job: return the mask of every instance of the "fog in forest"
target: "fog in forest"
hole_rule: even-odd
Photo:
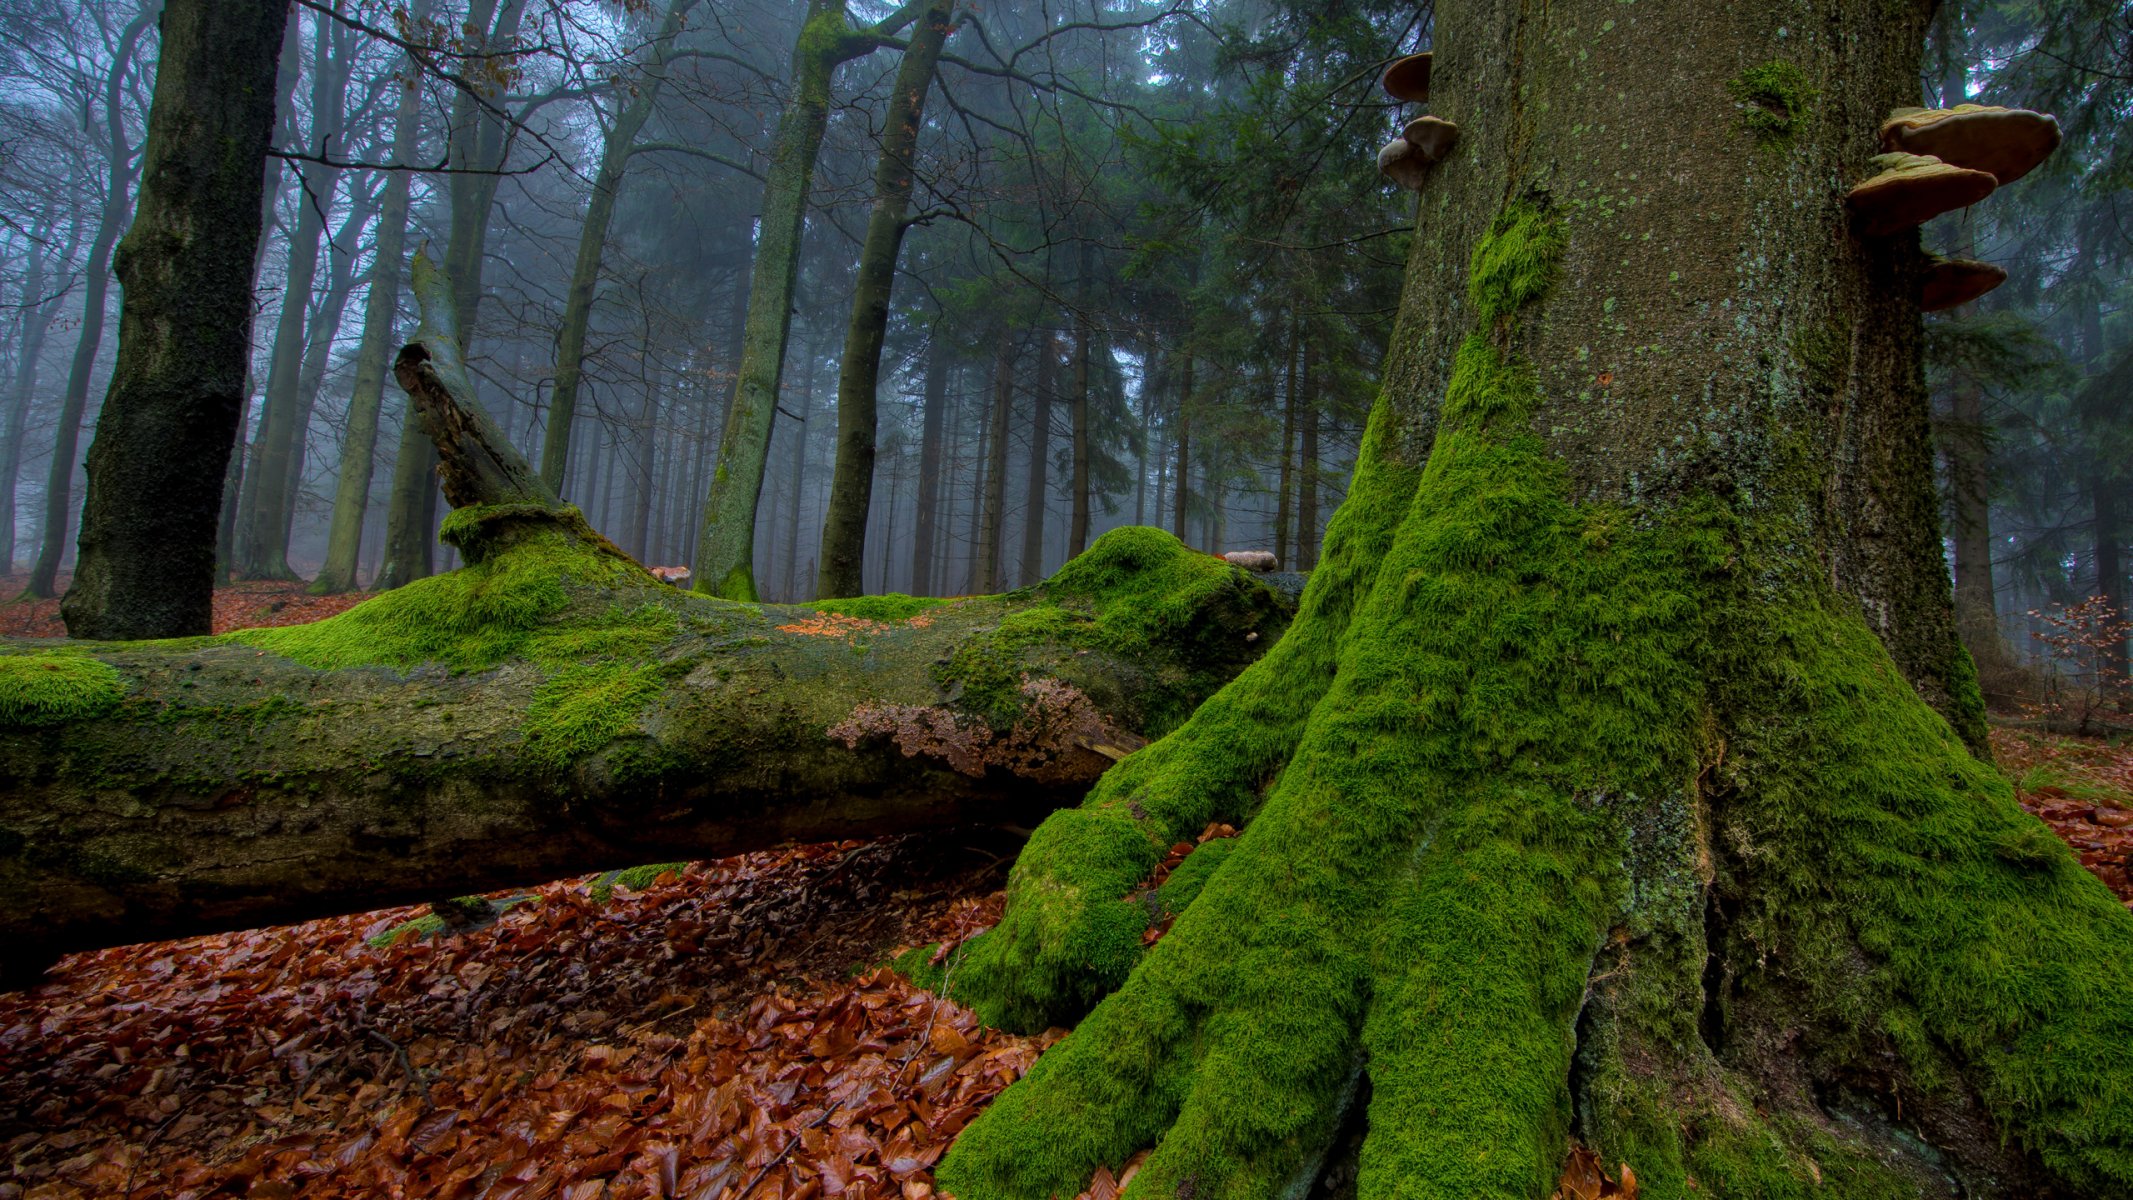
[[[864,522],[863,590],[953,595],[1035,583],[1109,527],[1156,524],[1203,550],[1271,550],[1285,569],[1308,570],[1352,467],[1397,303],[1415,200],[1376,170],[1376,154],[1407,115],[1376,86],[1385,61],[1428,40],[1428,9],[1396,4],[1066,1],[958,9],[931,68],[913,150],[896,149],[889,105],[914,40],[902,10],[855,3],[851,27],[886,31],[831,65],[824,128],[796,245],[766,236],[763,214],[809,5],[777,0],[490,1],[306,2],[293,10],[282,55],[246,412],[227,478],[218,552],[231,579],[316,579],[317,591],[378,588],[449,568],[429,454],[385,365],[415,325],[407,262],[419,248],[453,271],[468,362],[482,403],[509,439],[612,539],[647,565],[693,567],[744,352],[752,286],[787,264],[795,272],[764,477],[755,501],[754,578],[765,600],[816,596],[831,510]],[[2018,658],[2044,652],[2035,612],[2124,592],[2127,513],[2128,143],[2113,78],[2081,63],[2112,61],[2109,23],[2069,36],[2023,3],[1944,8],[1927,53],[1926,100],[2019,104],[2059,113],[2067,149],[2020,188],[1926,228],[1927,248],[2004,266],[2008,282],[1974,303],[1927,317],[1950,554],[1974,656],[1995,670],[1992,634]],[[156,5],[5,0],[0,23],[0,549],[11,592],[57,595],[72,564],[82,472],[118,337],[112,251],[130,222],[157,49]],[[862,371],[866,252],[885,165],[910,169],[876,378]],[[841,443],[872,445],[872,481],[860,507],[833,501]],[[839,402],[871,390],[878,410],[870,439]]]

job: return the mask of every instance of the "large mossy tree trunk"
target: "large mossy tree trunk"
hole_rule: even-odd
[[[251,333],[253,270],[262,227],[261,174],[274,123],[276,69],[287,13],[281,6],[218,5],[209,0],[171,0],[161,11],[161,50],[141,167],[143,184],[136,216],[117,252],[116,270],[124,288],[117,361],[89,455],[78,567],[61,607],[70,635],[106,639],[164,638],[209,632],[215,576],[216,532],[226,468],[242,407]]]
[[[1110,772],[1084,806],[1048,819],[1017,862],[1003,922],[949,959],[950,988],[998,1025],[1079,1024],[960,1137],[938,1178],[960,1200],[1074,1195],[1095,1168],[1152,1148],[1127,1197],[1267,1197],[1308,1191],[1340,1129],[1360,1134],[1353,1185],[1362,1197],[1536,1197],[1548,1195],[1573,1136],[1634,1171],[1644,1197],[2133,1193],[2133,919],[1972,753],[1979,707],[1954,631],[1936,531],[1919,348],[1917,239],[1853,240],[1839,198],[1870,170],[1877,121],[1914,97],[1927,3],[1443,0],[1435,7],[1435,112],[1461,126],[1459,149],[1423,188],[1405,299],[1357,473],[1289,635],[1177,731]],[[1158,889],[1148,879],[1168,848],[1218,820],[1244,832],[1204,843]]]

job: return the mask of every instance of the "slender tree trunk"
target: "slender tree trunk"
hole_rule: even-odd
[[[2119,482],[2106,475],[2100,475],[2090,485],[2093,523],[2093,541],[2097,594],[2103,596],[2110,611],[2122,619],[2126,614],[2125,571],[2121,551],[2123,537],[2119,514]],[[2099,653],[2099,670],[2108,687],[2122,686],[2127,678],[2127,647],[2125,637],[2106,639]]]
[[[910,589],[914,595],[936,595],[945,589],[935,575],[937,526],[941,519],[941,482],[947,406],[947,378],[950,362],[949,344],[941,322],[936,322],[929,334],[928,353],[922,402],[923,406],[915,521],[913,530]]]
[[[221,486],[244,388],[250,341],[252,273],[260,231],[260,171],[274,126],[274,80],[287,11],[282,5],[226,5],[207,0],[170,0],[161,14],[161,51],[142,163],[144,183],[136,218],[118,254],[117,270],[124,287],[118,358],[90,455],[78,569],[61,609],[71,636],[98,639],[162,638],[209,633]]]
[[[1283,389],[1283,427],[1273,537],[1274,553],[1278,564],[1285,570],[1295,568],[1289,556],[1293,511],[1298,369],[1301,346],[1300,324],[1292,312],[1289,331],[1289,342],[1284,356],[1285,370]]]
[[[853,301],[840,368],[835,458],[820,547],[817,594],[820,599],[857,595],[865,590],[862,575],[874,473],[880,364],[899,254],[915,178],[915,156],[926,100],[952,20],[954,0],[928,0],[910,35],[892,88],[875,175],[875,197],[853,287]]]
[[[1052,330],[1040,331],[1032,400],[1028,468],[1026,474],[1023,533],[1018,567],[1020,585],[1028,586],[1042,580],[1045,536],[1048,517],[1050,438],[1052,419],[1052,399],[1056,389],[1057,363],[1057,342]]]
[[[1187,540],[1187,518],[1190,495],[1190,426],[1194,396],[1194,358],[1189,350],[1181,350],[1182,367],[1180,388],[1176,410],[1174,443],[1175,455],[1175,495],[1173,511],[1174,533],[1181,542]]]
[[[18,356],[10,385],[11,398],[0,433],[0,575],[12,574],[15,560],[17,513],[16,495],[19,482],[25,423],[34,400],[44,346],[51,326],[61,309],[57,298],[45,298],[45,289],[53,284],[46,267],[48,256],[43,239],[51,236],[50,224],[39,229],[39,239],[32,244],[25,273]],[[78,240],[81,221],[77,211],[66,243],[61,251],[48,257],[63,267],[70,259]]]
[[[43,599],[57,595],[57,575],[68,539],[79,436],[106,316],[105,310],[114,248],[124,229],[131,204],[131,190],[141,167],[125,135],[124,82],[139,43],[157,11],[146,6],[124,27],[102,98],[109,171],[106,199],[85,269],[83,316],[55,428],[53,456],[49,465],[40,550],[23,595]]]
[[[1296,570],[1309,571],[1317,565],[1319,555],[1321,474],[1320,447],[1321,414],[1317,396],[1316,348],[1306,339],[1301,365],[1300,464]]]
[[[793,435],[783,541],[784,555],[781,594],[788,602],[798,596],[798,568],[800,548],[801,512],[805,496],[807,445],[813,412],[813,398],[817,374],[817,360],[814,354],[807,353],[801,381],[800,408]]]
[[[391,171],[387,175],[366,299],[363,332],[355,366],[348,417],[324,564],[310,589],[316,594],[333,594],[357,589],[363,531],[374,469],[386,370],[398,313],[412,175],[407,171]],[[401,67],[411,75],[401,86],[391,150],[393,163],[411,163],[420,141],[422,92],[410,58]],[[419,28],[434,8],[433,0],[417,0],[410,18]]]
[[[588,330],[605,246],[625,173],[638,136],[652,114],[665,81],[668,61],[687,14],[699,0],[671,0],[646,54],[646,59],[629,101],[617,112],[603,142],[602,156],[593,181],[556,342],[555,375],[541,456],[542,475],[551,487],[560,488],[565,475]]]
[[[1993,570],[1993,541],[1990,518],[1991,464],[1990,436],[1982,389],[1967,381],[1957,386],[1952,399],[1952,420],[1944,445],[1949,467],[1954,558],[1954,600],[1958,629],[1965,645],[1986,680],[1994,678],[2010,657],[1998,625]]]
[[[630,543],[640,560],[645,559],[652,549],[654,484],[659,460],[656,451],[662,404],[662,376],[656,367],[646,383],[633,439],[632,512],[629,524]]]
[[[1140,425],[1134,448],[1136,456],[1134,522],[1136,526],[1149,524],[1146,503],[1148,491],[1148,470],[1151,459],[1149,440],[1151,429],[1152,397],[1154,393],[1155,357],[1152,345],[1143,344],[1141,370],[1137,400],[1140,413]]]
[[[1003,325],[996,354],[991,405],[984,438],[983,492],[979,508],[971,591],[989,593],[1000,591],[1003,575],[1000,562],[1006,491],[1008,424],[1014,390],[1016,347],[1014,327]]]
[[[1080,249],[1080,277],[1073,338],[1074,372],[1071,424],[1072,450],[1071,479],[1071,511],[1066,553],[1069,558],[1080,555],[1088,546],[1091,518],[1091,454],[1090,423],[1092,334],[1088,280],[1091,269],[1089,248],[1085,242]]]

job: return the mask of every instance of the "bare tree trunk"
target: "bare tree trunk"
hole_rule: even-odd
[[[49,277],[47,261],[66,266],[78,244],[82,222],[78,209],[72,216],[66,241],[55,254],[47,251],[46,244],[54,228],[51,222],[41,226],[31,244],[24,281],[18,353],[10,389],[11,399],[0,434],[0,575],[12,574],[15,559],[17,513],[16,492],[20,479],[24,429],[35,395],[43,349],[50,329],[60,311],[59,296],[45,297],[44,290],[54,282]]]
[[[391,171],[387,176],[366,299],[363,335],[358,351],[325,560],[310,590],[321,595],[355,590],[374,469],[386,371],[398,311],[412,176],[408,171]],[[420,140],[421,91],[418,78],[411,77],[401,85],[391,150],[393,163],[411,163]],[[416,0],[410,19],[418,27],[429,18],[435,0]],[[412,58],[401,69],[413,72]]]
[[[936,595],[941,582],[936,577],[937,537],[941,499],[940,478],[942,471],[949,349],[942,323],[937,321],[929,334],[928,353],[922,402],[923,406],[915,521],[913,532],[910,588],[914,595]]]
[[[1000,590],[1003,576],[1000,563],[1006,487],[1008,425],[1014,387],[1016,349],[1015,332],[1011,325],[1003,326],[996,354],[991,406],[984,437],[984,460],[971,591],[989,593]]]
[[[1302,409],[1298,418],[1301,425],[1300,466],[1296,570],[1309,571],[1317,565],[1320,531],[1320,479],[1321,471],[1319,441],[1321,416],[1316,393],[1316,349],[1307,338],[1304,344],[1300,385]]]
[[[1020,585],[1029,586],[1042,579],[1046,525],[1048,519],[1050,438],[1052,419],[1052,401],[1056,389],[1058,344],[1053,330],[1040,330],[1032,399],[1028,468],[1026,474],[1023,533],[1018,568]]]
[[[79,566],[61,609],[72,637],[99,639],[165,638],[209,633],[221,487],[244,386],[250,342],[253,268],[261,228],[260,171],[274,127],[274,79],[288,10],[281,5],[227,5],[208,0],[170,0],[163,10],[161,51],[142,162],[144,184],[135,221],[119,251],[117,269],[124,287],[118,360],[90,451]]]
[[[880,363],[896,269],[915,180],[915,156],[926,98],[933,81],[944,42],[951,31],[954,0],[929,0],[907,43],[891,93],[875,175],[875,197],[853,287],[853,302],[840,368],[835,459],[819,554],[818,599],[860,595],[876,453]]]
[[[667,65],[686,16],[699,0],[672,0],[646,52],[646,60],[628,103],[617,113],[603,141],[601,161],[593,181],[556,342],[555,375],[541,456],[542,475],[552,488],[561,489],[566,469],[588,329],[605,246],[628,162],[636,147],[636,140],[654,110],[666,79]]]
[[[1090,421],[1092,332],[1091,328],[1089,278],[1091,267],[1088,245],[1083,243],[1080,250],[1078,298],[1073,333],[1074,374],[1071,422],[1072,454],[1070,487],[1071,509],[1066,555],[1070,558],[1081,554],[1088,544],[1091,519],[1091,460]]]
[[[101,345],[113,250],[124,230],[140,163],[125,136],[124,83],[138,45],[157,13],[153,6],[146,6],[124,27],[101,100],[109,171],[106,198],[85,269],[83,316],[59,411],[47,481],[41,547],[22,595],[44,599],[57,595],[57,575],[68,540],[79,437],[96,358]]]
[[[1189,349],[1181,348],[1180,355],[1182,359],[1181,380],[1176,410],[1175,457],[1175,495],[1173,517],[1175,535],[1182,541],[1187,541],[1187,518],[1190,494],[1190,427],[1194,395],[1194,357]]]
[[[1298,368],[1301,345],[1299,324],[1292,312],[1289,324],[1289,342],[1284,356],[1285,368],[1282,409],[1283,425],[1273,540],[1275,560],[1285,570],[1294,568],[1289,555],[1293,510]]]

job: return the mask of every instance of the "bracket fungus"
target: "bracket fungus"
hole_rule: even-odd
[[[1400,186],[1410,190],[1419,189],[1433,166],[1448,155],[1458,137],[1458,127],[1453,123],[1434,116],[1421,116],[1408,123],[1399,136],[1379,151],[1378,164],[1381,172]]]
[[[1974,300],[1999,286],[2008,276],[2004,269],[1993,264],[1961,258],[1933,258],[1921,283],[1920,302],[1922,311],[1933,312],[1945,310]]]
[[[1991,173],[2001,187],[2022,177],[2050,156],[2061,142],[2061,132],[2054,116],[2023,109],[1962,103],[1950,109],[1898,109],[1880,126],[1879,135],[1884,150],[1931,156],[1958,167]]]
[[[1381,75],[1381,87],[1395,99],[1410,102],[1426,102],[1429,96],[1429,88],[1432,69],[1432,53],[1425,52],[1403,57],[1392,63]]]
[[[1993,173],[1953,165],[1933,156],[1896,152],[1877,155],[1872,162],[1882,169],[1879,174],[1849,190],[1845,198],[1859,232],[1865,236],[1884,236],[1915,227],[1942,213],[1973,205],[1987,196],[1998,186]]]

